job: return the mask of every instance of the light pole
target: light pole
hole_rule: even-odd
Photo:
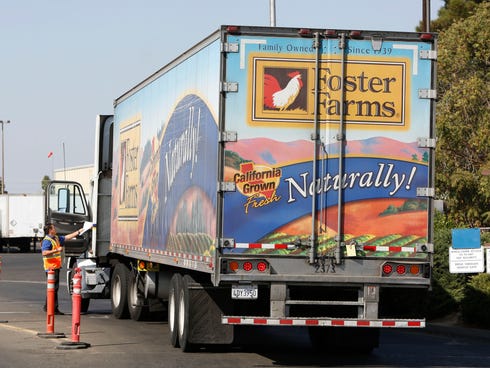
[[[9,124],[10,122],[10,120],[5,120],[7,121],[1,120],[0,121],[0,122],[2,126],[2,177],[1,194],[4,194],[5,190],[5,184],[4,165],[4,124]]]

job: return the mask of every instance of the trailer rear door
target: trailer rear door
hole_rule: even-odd
[[[236,140],[225,143],[223,180],[234,183],[236,190],[224,192],[223,213],[223,237],[227,246],[225,252],[248,254],[306,255],[313,261],[318,255],[355,256],[386,254],[383,246],[404,247],[430,243],[433,174],[432,170],[434,133],[433,124],[435,88],[433,73],[435,43],[432,39],[421,41],[416,33],[387,33],[335,31],[329,32],[300,30],[241,28],[239,34],[226,33],[226,44],[236,51],[226,54],[224,79],[238,86],[235,91],[226,94],[224,128],[225,132],[236,132]]]

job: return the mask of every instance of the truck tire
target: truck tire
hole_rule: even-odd
[[[178,307],[179,312],[178,325],[178,335],[180,347],[183,352],[187,352],[195,350],[196,346],[189,341],[189,338],[192,332],[190,331],[192,324],[191,318],[195,317],[191,315],[190,306],[190,293],[189,288],[190,284],[194,282],[192,278],[188,275],[184,275],[182,279],[181,287],[180,291]]]
[[[139,278],[136,272],[130,271],[128,281],[128,294],[127,292],[128,300],[128,308],[131,319],[137,321],[146,320],[149,316],[149,308],[145,299],[139,292],[138,288],[138,284]]]
[[[170,342],[173,347],[179,347],[179,309],[180,291],[181,293],[182,276],[179,274],[174,274],[171,279],[170,284],[168,300],[168,323],[170,339]]]
[[[128,286],[129,270],[124,264],[118,263],[115,267],[113,273],[111,281],[111,300],[112,312],[114,316],[119,319],[126,318],[128,317],[128,305],[127,300]]]

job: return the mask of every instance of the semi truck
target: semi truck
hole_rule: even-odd
[[[45,216],[44,203],[44,197],[42,193],[18,194],[12,194],[6,193],[0,195],[0,251],[9,251],[10,247],[18,248],[22,252],[28,252],[31,248],[31,243],[34,247],[35,240],[43,236],[43,224]]]
[[[231,343],[241,326],[305,327],[315,347],[347,347],[368,352],[377,347],[382,328],[425,328],[424,304],[430,287],[433,247],[434,176],[436,75],[436,34],[425,33],[240,26],[225,25],[116,99],[112,114],[96,117],[94,178],[90,205],[84,202],[83,189],[75,182],[52,182],[47,192],[47,221],[59,224],[67,234],[89,221],[94,227],[82,235],[75,251],[66,246],[68,272],[81,268],[83,308],[87,309],[92,298],[110,298],[114,317],[142,320],[154,310],[167,310],[170,344],[187,352],[200,346]]]

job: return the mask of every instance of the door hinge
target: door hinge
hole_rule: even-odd
[[[236,183],[234,182],[218,182],[218,192],[232,192],[236,191]]]
[[[435,148],[436,146],[436,139],[434,138],[423,137],[419,137],[418,139],[417,137],[418,147],[423,148]]]
[[[238,43],[226,43],[226,42],[221,44],[221,52],[228,53],[236,53],[239,51],[239,47]]]
[[[430,60],[437,60],[437,51],[435,50],[420,50],[419,54],[419,58],[421,59]]]
[[[236,142],[237,140],[237,132],[233,131],[222,131],[220,135],[220,142],[224,143],[229,142]]]
[[[220,92],[238,92],[238,82],[222,82],[221,85]]]
[[[431,198],[435,196],[435,190],[434,188],[424,187],[419,187],[418,189],[417,187],[416,193],[417,197],[429,197]]]
[[[422,99],[436,99],[437,97],[437,91],[433,89],[419,89],[418,92],[418,97]]]

